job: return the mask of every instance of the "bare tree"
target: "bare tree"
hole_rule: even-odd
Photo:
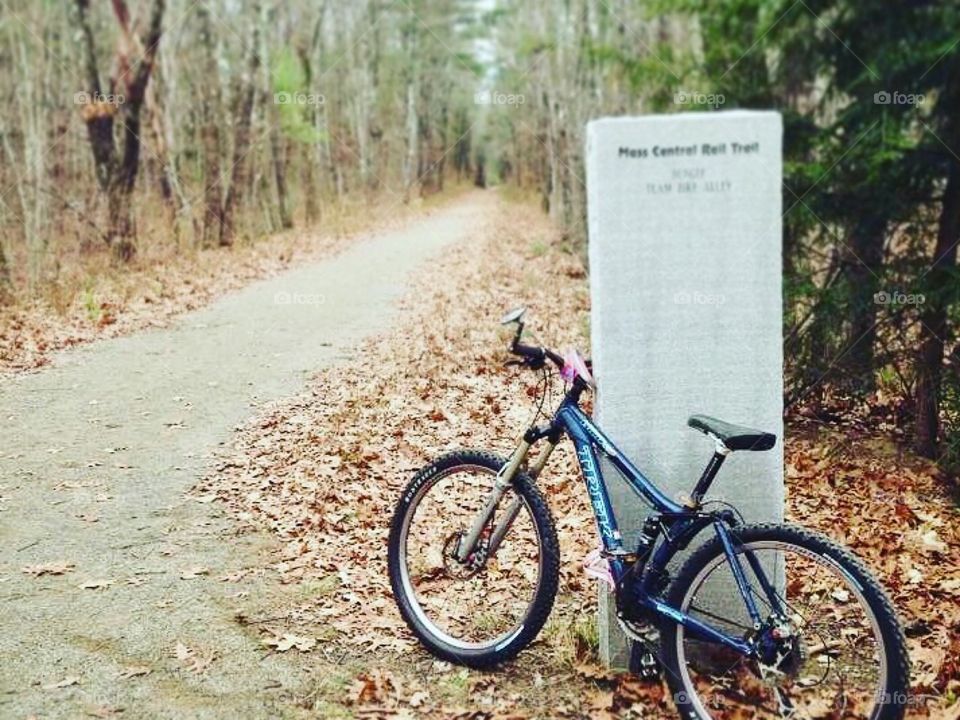
[[[131,198],[139,167],[141,144],[141,114],[160,39],[165,0],[153,0],[146,28],[142,34],[135,32],[125,0],[112,0],[112,8],[120,32],[114,59],[116,70],[106,86],[102,82],[98,64],[97,51],[89,12],[90,0],[76,0],[77,17],[82,37],[89,102],[83,106],[83,118],[86,123],[100,189],[108,196],[108,238],[118,258],[129,260],[135,252],[135,229],[131,204]],[[119,144],[115,139],[115,129],[119,125]]]
[[[251,151],[251,131],[256,93],[256,81],[261,61],[259,50],[259,25],[256,19],[251,23],[251,34],[247,53],[247,74],[238,80],[238,85],[233,113],[236,123],[232,161],[229,171],[229,179],[224,198],[221,231],[218,244],[225,246],[232,244],[236,232],[235,217],[249,179],[248,170],[250,163],[248,156]],[[251,3],[255,18],[259,17],[259,2]]]

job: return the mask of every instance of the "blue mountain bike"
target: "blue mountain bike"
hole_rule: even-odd
[[[402,616],[420,641],[438,658],[483,669],[513,658],[537,636],[552,609],[559,581],[559,547],[554,521],[536,481],[552,452],[565,434],[574,444],[600,536],[601,575],[607,577],[616,605],[616,616],[626,634],[648,648],[638,667],[661,672],[683,717],[901,718],[908,700],[909,664],[903,633],[890,602],[876,579],[851,553],[824,536],[794,525],[745,523],[734,507],[710,499],[706,494],[729,452],[770,450],[777,443],[775,435],[697,415],[688,424],[713,439],[715,451],[689,496],[675,502],[649,481],[579,407],[581,395],[594,387],[588,363],[574,352],[565,358],[550,350],[522,343],[523,308],[504,316],[503,324],[517,324],[510,350],[518,359],[510,362],[543,372],[546,387],[548,367],[555,364],[566,382],[564,399],[546,424],[529,427],[509,459],[470,449],[446,454],[419,471],[402,494],[392,522],[388,552],[390,582]],[[652,509],[635,546],[624,546],[600,465],[603,456]],[[675,570],[675,555],[690,546],[698,548]],[[546,447],[528,463],[529,449],[543,440]]]

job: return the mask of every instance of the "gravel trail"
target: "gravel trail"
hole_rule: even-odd
[[[270,653],[253,627],[235,621],[239,598],[270,590],[266,578],[221,579],[253,565],[271,541],[262,534],[232,535],[232,525],[217,506],[186,494],[209,465],[215,447],[229,440],[232,429],[264,403],[295,393],[309,373],[334,363],[349,362],[359,340],[388,328],[410,272],[425,265],[442,247],[474,237],[495,208],[495,198],[479,191],[402,228],[362,240],[338,256],[249,286],[181,319],[174,327],[96,343],[63,353],[44,371],[12,377],[0,386],[0,667],[0,718],[108,716],[121,710],[126,718],[297,717],[288,699],[309,689],[310,680],[298,666],[295,652]],[[72,567],[62,574],[27,574],[23,569],[58,571],[65,562]]]

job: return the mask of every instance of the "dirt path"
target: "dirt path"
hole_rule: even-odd
[[[261,403],[296,392],[307,372],[349,359],[358,340],[388,327],[407,275],[447,244],[467,239],[494,210],[494,198],[477,193],[409,227],[361,242],[335,258],[251,286],[181,320],[174,328],[97,343],[59,356],[52,367],[40,373],[19,376],[0,386],[0,595],[0,717],[99,717],[123,709],[126,717],[277,717],[293,712],[283,702],[308,680],[287,655],[270,654],[257,633],[235,621],[235,595],[262,591],[264,582],[249,578],[233,583],[220,580],[249,566],[270,540],[260,535],[229,536],[230,526],[216,506],[185,494],[209,464],[211,452]],[[69,562],[74,568],[62,574],[29,575],[22,568]]]

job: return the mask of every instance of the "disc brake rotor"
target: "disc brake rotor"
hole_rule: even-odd
[[[444,543],[443,552],[444,567],[449,576],[458,579],[467,579],[477,574],[483,567],[487,558],[488,538],[484,536],[479,539],[475,549],[463,563],[456,558],[456,552],[465,534],[461,529],[450,535]]]

